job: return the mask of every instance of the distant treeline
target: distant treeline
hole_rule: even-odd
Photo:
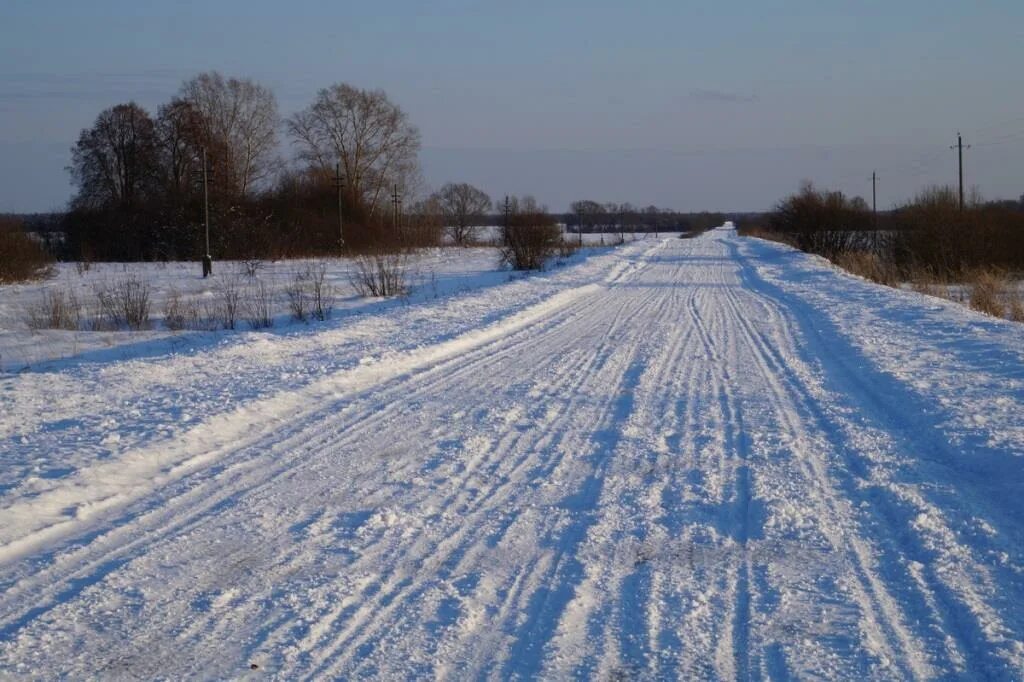
[[[874,214],[862,197],[848,197],[840,192],[819,189],[806,182],[797,193],[780,201],[772,212],[738,219],[737,225],[743,232],[759,234],[790,243],[804,251],[818,254],[834,260],[850,253],[867,253],[895,270],[898,277],[910,272],[928,271],[940,278],[954,277],[979,268],[995,268],[1024,274],[1024,196],[1018,201],[984,201],[975,195],[966,199],[962,209],[957,191],[949,187],[931,187],[897,209]]]

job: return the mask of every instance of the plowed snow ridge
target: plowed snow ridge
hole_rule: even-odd
[[[252,339],[259,362],[246,363],[246,344],[185,359],[169,357],[110,364],[109,373],[137,371],[165,385],[185,366],[220,382],[255,379],[264,368],[262,391],[172,433],[138,428],[124,448],[87,462],[59,481],[17,484],[0,494],[0,676],[88,678],[233,678],[259,674],[288,680],[374,677],[667,679],[824,677],[848,679],[1021,678],[1024,673],[1024,460],[1024,338],[1019,327],[919,295],[884,289],[837,272],[822,261],[721,228],[691,240],[645,240],[575,266],[559,276],[504,285],[406,315],[444,314],[452,336],[418,347],[401,346],[297,385],[275,373],[316,344],[321,354],[351,353],[350,331],[312,331],[304,341]],[[4,402],[33,432],[0,416],[6,460],[31,451],[31,435],[66,413],[85,420],[98,405],[72,367],[41,378],[53,416],[34,413],[41,397],[20,378],[3,379]],[[154,404],[122,417],[128,426],[164,420],[168,407]],[[111,410],[143,394],[146,379],[110,393]],[[509,308],[509,291],[525,302]]]

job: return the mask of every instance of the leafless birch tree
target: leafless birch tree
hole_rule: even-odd
[[[250,192],[274,170],[279,119],[276,98],[270,90],[249,79],[224,78],[220,73],[214,71],[201,74],[184,83],[179,97],[190,104],[198,113],[203,130],[204,142],[214,155],[221,187],[244,195]]]
[[[365,205],[371,216],[387,204],[388,189],[393,185],[406,186],[408,178],[418,173],[419,130],[410,123],[407,115],[380,90],[364,90],[342,83],[320,90],[312,105],[287,119],[288,131],[299,148],[301,157],[314,167],[329,173],[340,162],[345,179],[346,187],[351,196]]]

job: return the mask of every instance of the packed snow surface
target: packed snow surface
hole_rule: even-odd
[[[0,377],[0,677],[89,679],[228,678],[663,678],[1021,679],[1024,671],[1024,341],[1021,326],[981,316],[952,303],[869,284],[786,247],[740,238],[727,226],[693,239],[645,239],[534,277],[455,292],[284,333],[253,333],[131,357],[87,356]]]

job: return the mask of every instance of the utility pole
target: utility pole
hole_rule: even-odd
[[[202,261],[203,278],[212,275],[212,257],[210,253],[209,218],[208,185],[208,175],[209,175],[207,151],[204,146],[203,151],[202,165],[203,183],[204,205],[205,245],[205,254]]]
[[[877,215],[877,173],[873,170],[871,181],[872,179],[872,211],[874,227],[877,231],[878,224]]]
[[[339,230],[339,250],[342,254],[345,247],[343,213],[343,205],[342,201],[343,197],[344,182],[344,178],[341,172],[341,162],[337,163],[334,183],[337,190]]]
[[[957,136],[958,140],[956,145],[949,147],[952,149],[956,149],[958,153],[959,181],[959,209],[962,213],[964,209],[964,192],[963,169],[963,151],[965,147],[960,132],[958,131]],[[968,150],[971,145],[967,145]]]
[[[392,196],[394,211],[394,225],[396,233],[400,238],[401,232],[400,204],[401,200],[398,190],[397,184],[395,183]]]
[[[510,200],[507,194],[504,201],[504,226],[502,238],[505,245],[510,243]]]
[[[577,212],[578,224],[578,242],[580,247],[584,246],[583,245],[583,212],[581,207]]]

